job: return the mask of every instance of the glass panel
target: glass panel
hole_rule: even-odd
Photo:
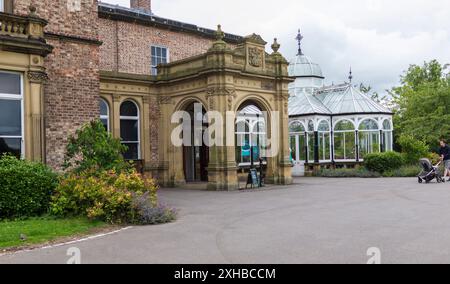
[[[249,133],[250,129],[249,126],[246,122],[242,121],[241,121],[237,123],[236,132],[243,133]]]
[[[100,101],[100,114],[104,116],[109,116],[108,105],[102,98]]]
[[[156,50],[156,55],[157,57],[161,57],[162,55],[161,48],[157,47]]]
[[[162,56],[166,62],[167,59],[167,50],[168,49],[164,48],[162,50]]]
[[[0,136],[22,136],[21,123],[22,125],[21,118],[21,100],[0,100]]]
[[[120,124],[121,130],[121,137],[123,141],[127,141],[129,142],[134,141],[138,141],[138,121],[136,120],[124,120],[122,119]]]
[[[355,133],[353,132],[340,132],[336,133],[335,133],[334,137],[335,157],[336,160],[354,160],[356,159],[355,142]]]
[[[0,72],[0,93],[7,94],[13,94],[20,95],[21,93],[21,79],[20,75],[12,73],[8,73]]]
[[[311,121],[309,121],[308,126],[308,131],[312,131],[311,132],[315,131],[314,127],[314,123],[311,119]]]
[[[373,132],[360,132],[359,134],[359,138],[360,158],[362,159],[368,154],[372,153],[376,153],[380,151],[379,131],[375,131]]]
[[[392,132],[389,131],[384,133],[385,145],[385,151],[393,151],[393,145]]]
[[[296,161],[298,160],[297,153],[296,140],[296,136],[291,136],[290,139],[290,147],[291,157],[291,161]]]
[[[319,160],[324,161],[326,161],[331,160],[331,152],[330,137],[330,133],[319,133]]]
[[[121,116],[136,117],[138,116],[138,109],[136,105],[132,102],[131,101],[127,101],[121,104],[120,113]]]
[[[306,161],[305,146],[306,148],[306,139],[305,135],[299,135],[299,160],[302,161]]]
[[[315,145],[314,138],[314,133],[308,133],[308,162],[311,163],[315,161],[314,149]]]
[[[19,138],[0,138],[0,155],[6,153],[12,154],[19,158],[20,158],[21,154],[21,139]]]
[[[330,127],[328,122],[324,121],[323,121],[319,124],[318,131],[330,131]]]
[[[379,130],[378,125],[376,121],[370,119],[363,121],[360,125],[359,130]]]
[[[101,121],[106,131],[110,131],[109,130],[108,120],[106,119],[101,119]]]
[[[385,120],[383,124],[383,129],[386,130],[392,130],[391,128],[391,124],[389,120]]]
[[[151,73],[152,71],[152,75],[155,76],[157,75],[157,68],[154,68],[153,66]]]
[[[337,131],[354,130],[355,130],[355,128],[352,122],[348,121],[344,120],[346,121],[341,121],[335,126],[335,130]]]
[[[293,133],[298,133],[305,132],[305,128],[304,128],[303,124],[297,121],[293,122],[290,126],[290,132]]]
[[[139,154],[138,156],[139,151],[139,147],[138,143],[124,143],[122,144],[128,147],[127,151],[123,154],[123,157],[127,160],[138,160],[139,158]]]
[[[258,122],[254,127],[253,132],[258,133],[266,133],[265,123],[263,122]]]

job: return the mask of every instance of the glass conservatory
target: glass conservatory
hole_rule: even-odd
[[[352,75],[350,71],[349,82],[340,85],[324,86],[324,77],[319,65],[314,63],[302,52],[301,45],[302,36],[299,32],[299,48],[297,56],[290,62],[289,75],[295,78],[295,82],[289,86],[290,96],[289,102],[291,159],[294,166],[293,172],[294,176],[304,175],[306,169],[324,166],[342,166],[353,165],[363,162],[366,154],[393,150],[393,130],[392,112],[352,85]]]

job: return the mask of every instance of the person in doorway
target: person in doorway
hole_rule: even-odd
[[[448,176],[449,176],[449,180],[447,181],[450,181],[450,146],[443,140],[441,140],[440,143],[441,148],[440,146],[439,154],[441,158],[441,160],[444,164],[445,171],[444,172],[444,178]]]

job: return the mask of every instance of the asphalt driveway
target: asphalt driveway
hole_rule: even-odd
[[[136,227],[111,235],[70,245],[0,256],[0,263],[67,263],[67,250],[72,247],[80,248],[82,263],[180,263],[184,264],[209,263],[361,263],[368,262],[367,250],[373,246],[381,251],[381,262],[386,263],[450,263],[450,183],[440,184],[418,185],[415,179],[334,179],[304,178],[297,180],[295,185],[259,191],[243,192],[209,192],[181,189],[168,189],[160,191],[161,199],[166,203],[180,209],[180,217],[176,223],[158,226]]]

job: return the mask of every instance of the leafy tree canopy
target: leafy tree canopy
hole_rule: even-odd
[[[442,138],[446,139],[450,139],[450,77],[447,71],[448,65],[444,66],[435,60],[429,62],[425,62],[423,66],[411,65],[401,78],[401,86],[393,88],[392,92],[394,100],[398,107],[394,118],[394,122],[396,126],[396,133],[399,137],[407,135],[416,139],[425,142],[431,150],[437,147],[438,140]]]

